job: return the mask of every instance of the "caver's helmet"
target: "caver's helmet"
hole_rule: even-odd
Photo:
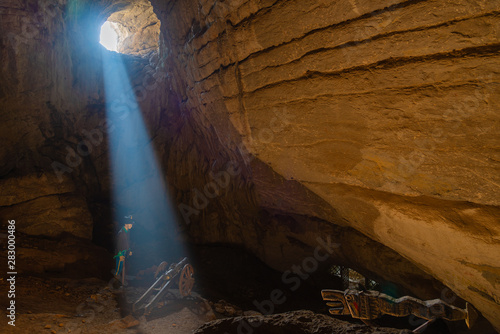
[[[134,222],[133,217],[132,215],[128,215],[123,218],[123,225],[128,224],[133,224],[131,225],[135,224],[135,220]]]

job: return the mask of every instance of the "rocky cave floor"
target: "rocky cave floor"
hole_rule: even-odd
[[[147,317],[137,315],[133,317],[130,313],[132,303],[147,289],[153,278],[152,270],[142,272],[143,280],[131,280],[125,288],[117,289],[112,278],[108,281],[95,278],[64,278],[53,275],[41,277],[18,275],[16,282],[16,327],[9,326],[5,320],[0,323],[0,332],[5,333],[171,333],[175,334],[194,333],[200,334],[205,333],[298,333],[411,333],[408,318],[384,318],[376,323],[382,327],[370,327],[346,317],[336,318],[327,315],[327,309],[315,288],[306,283],[292,293],[281,283],[281,275],[264,266],[258,260],[238,249],[217,246],[197,248],[194,263],[196,281],[191,297],[181,298],[176,289]],[[287,300],[279,305],[274,305],[270,315],[261,315],[254,304],[269,299],[269,293],[274,289],[282,289]],[[424,333],[456,333],[447,328],[444,322],[437,322]],[[8,284],[3,278],[0,282],[1,294],[7,295]],[[4,310],[8,306],[1,304]]]

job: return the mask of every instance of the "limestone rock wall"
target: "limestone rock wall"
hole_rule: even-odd
[[[47,271],[72,271],[74,275],[101,275],[109,265],[107,250],[91,243],[101,221],[95,210],[104,200],[107,190],[105,171],[107,171],[106,140],[95,136],[90,145],[87,135],[96,131],[103,118],[102,62],[95,54],[99,54],[98,39],[99,18],[93,5],[86,7],[80,3],[61,0],[41,0],[37,1],[4,1],[0,9],[0,74],[0,122],[2,126],[0,133],[0,205],[1,229],[5,228],[8,220],[16,220],[18,272],[42,274]]]
[[[152,1],[162,26],[165,59],[169,59],[174,88],[197,122],[213,128],[224,147],[241,142],[251,155],[287,181],[256,188],[257,204],[263,207],[321,217],[335,224],[352,227],[366,236],[385,245],[450,287],[462,297],[477,306],[489,320],[500,326],[500,278],[498,271],[500,261],[498,189],[499,74],[498,67],[500,1],[387,1],[383,3],[370,1]],[[201,226],[204,240],[226,239],[216,220]],[[301,185],[315,195],[298,202],[282,183]],[[252,178],[257,186],[263,178],[262,169],[250,167]],[[260,250],[262,257],[274,263],[273,256]]]

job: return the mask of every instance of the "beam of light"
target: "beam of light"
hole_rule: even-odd
[[[101,27],[100,40],[100,44],[104,46],[107,50],[113,51],[117,51],[118,37],[117,31],[116,30],[112,22],[108,21],[106,21]]]
[[[102,50],[104,83],[106,98],[106,120],[108,124],[112,198],[115,211],[115,220],[119,222],[124,216],[133,214],[136,222],[131,233],[131,238],[140,248],[145,249],[146,253],[134,255],[131,259],[132,263],[138,261],[135,269],[143,269],[166,260],[170,263],[186,255],[181,242],[177,239],[178,235],[176,217],[168,195],[165,181],[156,157],[152,143],[145,126],[140,109],[131,85],[123,60],[126,56],[120,54]]]

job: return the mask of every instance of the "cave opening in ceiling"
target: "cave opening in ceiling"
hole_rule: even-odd
[[[116,23],[108,21],[107,21],[101,26],[100,43],[102,45],[107,49],[111,51],[117,51],[118,39],[118,34],[116,26]]]
[[[111,51],[138,56],[144,56],[158,50],[159,45],[160,25],[160,21],[154,12],[150,1],[146,0],[138,0],[116,11],[110,9],[111,13],[101,27],[100,34],[100,43],[107,49]]]

